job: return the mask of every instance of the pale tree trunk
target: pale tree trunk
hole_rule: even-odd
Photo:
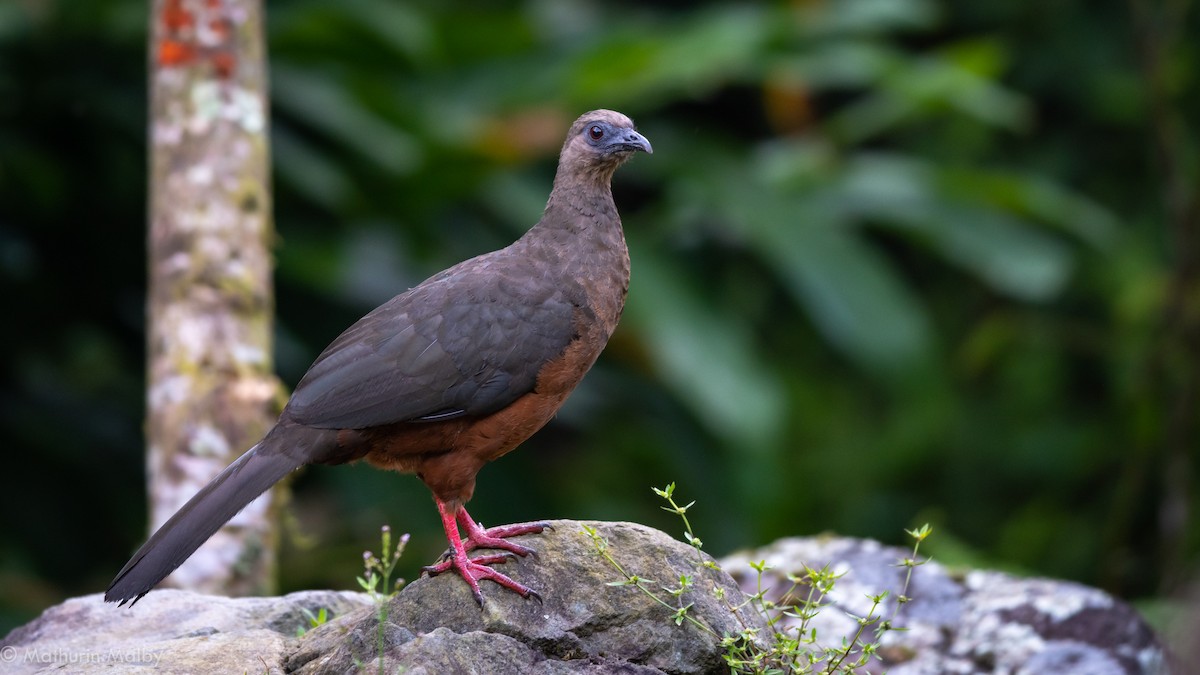
[[[261,0],[152,0],[149,81],[151,93],[150,149],[147,439],[151,528],[156,529],[215,475],[261,438],[278,414],[281,387],[272,373],[272,261],[266,80]],[[170,578],[167,584],[194,590],[235,595],[269,593],[275,568],[275,531],[269,493],[233,519]]]

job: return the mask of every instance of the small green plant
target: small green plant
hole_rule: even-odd
[[[756,591],[745,595],[738,604],[727,598],[719,585],[713,585],[713,593],[733,613],[741,627],[737,634],[721,636],[711,627],[689,613],[694,604],[684,598],[695,586],[695,577],[707,570],[721,570],[716,562],[701,554],[702,542],[695,534],[685,512],[696,502],[681,506],[674,500],[675,483],[652,490],[669,504],[662,509],[680,516],[685,528],[684,539],[698,551],[695,574],[681,574],[678,586],[661,586],[656,582],[627,571],[614,557],[607,542],[594,527],[583,526],[598,553],[623,579],[607,585],[634,587],[670,612],[670,618],[677,626],[686,622],[721,639],[726,661],[732,672],[759,675],[798,675],[803,674],[846,675],[863,672],[877,652],[883,636],[896,628],[894,623],[902,607],[912,600],[907,595],[913,569],[928,562],[917,558],[920,544],[933,532],[928,524],[907,532],[914,540],[912,555],[901,560],[897,565],[906,568],[905,579],[891,615],[884,618],[881,612],[889,591],[867,596],[873,602],[865,616],[848,615],[855,620],[856,629],[853,635],[845,636],[834,646],[820,642],[811,621],[830,604],[827,597],[843,574],[834,574],[827,565],[817,570],[805,565],[802,573],[785,575],[790,585],[779,597],[769,597],[764,587],[764,576],[771,568],[763,561],[750,564],[756,575]],[[766,642],[743,619],[742,610],[758,611],[772,632]]]
[[[297,626],[296,637],[302,637],[307,631],[325,624],[329,618],[327,608],[323,607],[319,608],[318,612],[314,614],[310,609],[301,607],[301,611],[308,625]]]
[[[410,537],[407,533],[401,536],[394,546],[389,525],[384,525],[381,529],[381,554],[377,557],[369,550],[363,553],[365,575],[357,578],[358,583],[370,596],[376,607],[377,628],[376,647],[378,662],[377,673],[383,673],[384,661],[384,630],[388,614],[388,602],[398,593],[405,581],[400,578],[393,579],[396,567]]]

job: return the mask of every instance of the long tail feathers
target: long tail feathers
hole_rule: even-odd
[[[202,489],[149,538],[118,574],[107,590],[104,600],[122,605],[135,603],[182,563],[223,525],[254,499],[303,463],[282,453],[262,453],[260,444],[249,450]]]

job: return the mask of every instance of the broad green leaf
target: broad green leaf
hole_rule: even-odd
[[[910,59],[899,65],[882,80],[881,87],[859,101],[846,106],[830,119],[830,130],[844,142],[859,143],[923,118],[933,118],[956,111],[987,125],[1019,131],[1029,126],[1031,115],[1030,105],[1022,96],[943,58],[935,56],[923,56]]]
[[[916,225],[929,236],[930,242],[948,258],[965,270],[977,276],[997,290],[1020,299],[1030,301],[1044,301],[1054,298],[1065,284],[1073,268],[1073,255],[1067,245],[1019,220],[1003,213],[973,207],[945,205]]]
[[[945,187],[957,184],[956,172],[909,158],[879,154],[861,155],[849,164],[840,185],[841,195],[839,202],[848,215],[859,215],[880,224],[903,227],[904,231],[927,243],[949,260],[999,291],[1026,300],[1046,300],[1057,294],[1065,283],[1073,266],[1072,254],[1067,245],[1032,222],[1007,212],[999,203],[994,209],[980,203],[983,199],[967,200],[967,196]],[[1058,195],[1058,214],[1066,209],[1064,196]]]
[[[797,204],[791,214],[790,229],[761,229],[756,238],[760,253],[786,283],[825,337],[835,346],[868,367],[886,371],[904,369],[930,356],[931,340],[925,310],[883,258],[860,238],[853,228],[845,228],[833,223],[805,223],[805,210]]]
[[[772,15],[757,6],[729,6],[698,13],[685,21],[667,25],[645,25],[619,34],[578,56],[565,73],[569,96],[576,100],[605,100],[619,103],[637,101],[644,106],[648,100],[663,100],[681,92],[698,93],[739,77],[749,69],[756,69],[764,54],[768,20]]]
[[[745,449],[760,450],[767,448],[777,437],[782,428],[784,409],[784,392],[776,374],[758,356],[761,352],[748,325],[730,316],[728,310],[707,304],[666,260],[647,247],[638,244],[636,236],[630,236],[630,248],[634,262],[633,281],[637,291],[630,294],[626,310],[626,323],[634,327],[643,338],[661,377],[711,431]]]
[[[863,204],[845,202],[840,195],[828,189],[814,189],[812,184],[833,169],[814,146],[798,146],[814,150],[790,164],[783,159],[778,148],[768,148],[754,167],[725,166],[717,170],[710,184],[685,187],[677,201],[703,203],[721,213],[785,285],[830,343],[863,365],[878,371],[903,370],[929,358],[932,340],[924,308],[881,254],[865,241],[849,216]],[[885,188],[905,194],[904,183]]]
[[[952,195],[961,201],[992,205],[999,210],[1042,222],[1071,235],[1095,247],[1106,247],[1114,240],[1118,229],[1118,222],[1115,216],[1099,204],[1039,175],[944,167],[938,170],[936,179],[938,191],[946,195]]]

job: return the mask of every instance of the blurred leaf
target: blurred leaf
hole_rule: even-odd
[[[1052,182],[1044,177],[1027,173],[1021,174],[944,166],[937,174],[938,189],[942,194],[953,195],[961,201],[993,205],[997,209],[1026,217],[1057,228],[1097,248],[1105,247],[1111,244],[1118,231],[1118,222],[1113,214],[1095,202]]]
[[[970,73],[983,78],[992,79],[1000,77],[1009,65],[1010,59],[1003,42],[993,37],[963,40],[947,45],[938,51],[949,62]]]
[[[848,164],[841,188],[841,198],[848,209],[883,224],[899,225],[920,236],[948,259],[1000,291],[1027,300],[1046,300],[1056,295],[1064,285],[1072,267],[1072,254],[1066,245],[1043,233],[1033,224],[1001,210],[982,207],[977,201],[965,200],[961,192],[940,189],[953,184],[958,172],[907,158],[877,154],[861,155]]]
[[[632,101],[660,101],[683,93],[695,95],[735,78],[754,68],[767,38],[767,22],[771,15],[762,8],[754,5],[731,5],[715,7],[669,25],[646,25],[622,32],[580,55],[570,66],[564,84],[572,101],[605,100],[617,105]]]
[[[417,10],[414,3],[400,2],[396,0],[385,2],[375,2],[367,0],[341,0],[334,7],[352,17],[365,29],[377,34],[383,41],[397,51],[413,58],[421,58],[433,51],[435,43],[433,28],[425,14]]]
[[[879,255],[848,230],[831,223],[805,222],[805,210],[798,205],[791,214],[793,231],[761,229],[757,238],[760,253],[788,285],[822,333],[832,344],[872,369],[883,371],[903,370],[927,359],[931,353],[931,336],[923,308]]]
[[[821,3],[802,3],[805,10],[801,12],[802,23],[809,32],[817,35],[847,33],[855,34],[868,33],[874,34],[903,29],[928,28],[933,24],[938,14],[937,4],[924,0],[838,0],[836,11],[832,11]]]
[[[281,125],[274,125],[271,136],[271,149],[273,156],[273,165],[280,176],[293,184],[297,192],[329,209],[333,209],[342,203],[351,192],[351,186],[336,163],[318,150],[288,131]]]
[[[842,142],[859,143],[933,113],[945,114],[952,111],[964,113],[984,124],[1012,130],[1023,130],[1029,125],[1031,116],[1029,105],[1021,96],[944,58],[936,56],[920,56],[899,64],[883,78],[879,90],[844,108],[830,119],[830,129]]]
[[[534,177],[511,172],[507,172],[492,176],[483,187],[481,196],[485,199],[490,208],[512,226],[512,232],[516,235],[523,234],[544,208],[549,193],[543,176]]]
[[[919,224],[931,241],[947,258],[957,263],[965,270],[978,276],[997,290],[1026,301],[1047,301],[1057,296],[1064,286],[1073,267],[1073,254],[1068,247],[1016,219],[1001,213],[974,208],[946,205]]]
[[[393,70],[397,59],[410,60],[418,63],[428,61],[438,50],[435,28],[428,13],[418,10],[415,3],[392,0],[377,2],[370,0],[344,0],[335,4],[317,0],[300,0],[292,2],[272,4],[269,14],[272,49],[279,53],[327,64],[332,63],[346,64],[377,57],[381,53],[386,54]],[[290,48],[295,44],[323,48],[298,55]]]
[[[903,58],[902,53],[888,45],[866,40],[849,39],[820,43],[800,54],[784,53],[773,63],[776,71],[798,79],[808,86],[816,88],[844,88],[868,86],[879,80]]]
[[[772,369],[759,359],[755,339],[745,325],[717,311],[700,298],[669,263],[631,237],[631,257],[635,262],[634,275],[637,291],[629,296],[626,310],[627,322],[640,333],[663,380],[692,409],[698,420],[713,432],[744,449],[762,451],[776,442],[782,427],[784,409],[781,384]]]
[[[860,207],[861,194],[849,195],[845,204],[832,193],[805,189],[791,193],[805,174],[812,179],[835,167],[823,163],[820,152],[800,152],[790,167],[770,145],[754,168],[729,164],[714,174],[715,182],[690,186],[677,197],[677,201],[701,204],[724,215],[751,247],[784,283],[826,339],[865,366],[881,372],[903,370],[929,358],[933,342],[923,308],[883,258],[865,243],[847,215]],[[879,180],[871,186],[892,189]]]
[[[419,145],[413,138],[373,113],[351,95],[344,86],[332,78],[312,71],[300,71],[279,65],[273,68],[271,79],[272,102],[278,107],[346,144],[390,173],[399,174],[410,172],[418,166],[422,159]]]

